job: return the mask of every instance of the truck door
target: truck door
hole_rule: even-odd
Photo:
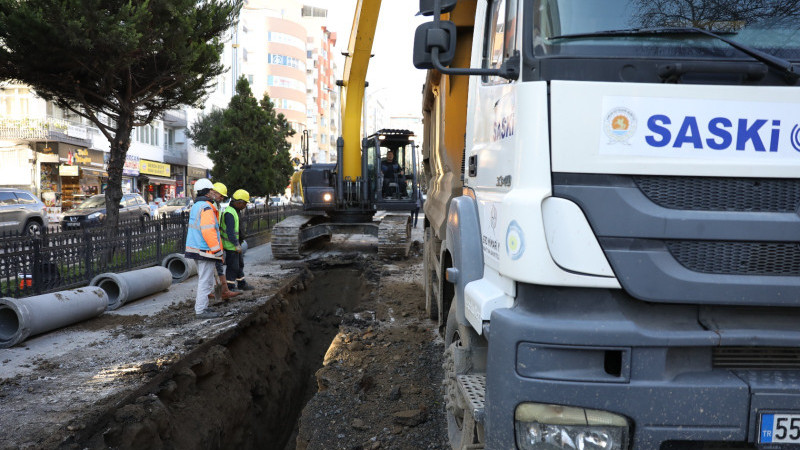
[[[471,131],[468,125],[467,135],[468,149],[466,154],[469,159],[468,184],[475,189],[477,196],[485,263],[497,269],[501,258],[500,252],[511,213],[503,211],[503,200],[518,176],[524,178],[526,174],[517,174],[519,143],[515,136],[517,125],[517,92],[518,82],[497,76],[482,76],[471,81],[471,96],[476,102],[470,106],[473,115]],[[518,54],[517,11],[518,0],[494,0],[488,2],[481,49],[481,67],[485,69],[499,69],[507,59]]]

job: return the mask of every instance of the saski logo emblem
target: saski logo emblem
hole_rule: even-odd
[[[604,124],[604,132],[609,138],[611,143],[626,143],[635,133],[637,124],[635,115],[628,108],[613,108],[605,117]]]

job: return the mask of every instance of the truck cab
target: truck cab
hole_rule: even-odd
[[[637,449],[790,447],[800,445],[800,286],[800,179],[800,16],[800,10],[773,2],[612,0],[608,1],[526,0],[422,1],[420,10],[435,17],[416,32],[415,65],[430,70],[426,86],[424,162],[427,181],[425,265],[429,310],[445,330],[448,416],[453,447]],[[464,106],[448,87],[462,90]]]

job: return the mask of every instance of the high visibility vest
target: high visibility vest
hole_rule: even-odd
[[[238,242],[239,234],[239,216],[236,210],[229,205],[221,212],[219,220],[220,224],[220,233],[222,240],[224,250],[234,250],[237,248],[229,240],[227,231],[226,227],[226,223],[223,216],[227,213],[233,214],[235,225],[233,232]]]
[[[221,259],[223,253],[218,223],[217,210],[213,203],[208,201],[196,201],[190,212],[185,252],[197,254],[206,258],[217,259]]]

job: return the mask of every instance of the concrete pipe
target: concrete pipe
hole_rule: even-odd
[[[197,268],[196,261],[186,257],[182,254],[177,253],[173,253],[164,258],[162,262],[162,266],[167,268],[171,273],[174,282],[182,282],[191,277],[197,274]]]
[[[90,284],[101,288],[106,292],[108,299],[107,310],[114,310],[127,303],[158,292],[167,290],[172,283],[172,274],[166,267],[157,266],[121,273],[104,273],[95,277]]]
[[[11,347],[25,340],[29,337],[92,318],[102,314],[106,309],[108,302],[107,294],[101,288],[89,286],[83,288],[46,294],[19,299],[9,298],[0,298],[0,348],[6,348]]]

